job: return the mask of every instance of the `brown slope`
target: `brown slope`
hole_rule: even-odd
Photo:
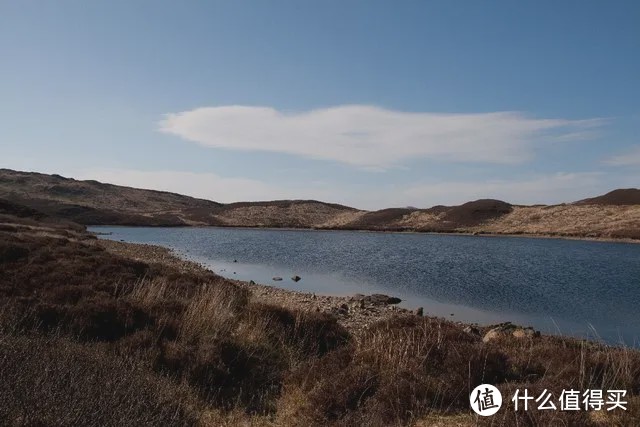
[[[346,206],[310,200],[288,200],[257,202],[240,202],[225,205],[215,202],[162,191],[140,189],[97,182],[77,180],[54,175],[0,169],[0,197],[35,209],[52,217],[63,218],[87,225],[131,225],[154,226],[208,225],[219,226],[272,227],[314,228],[347,213],[359,211]]]
[[[244,202],[232,203],[218,208],[215,213],[215,218],[224,225],[229,226],[252,227],[290,228],[318,228],[344,215],[348,215],[359,212],[358,210],[342,205],[311,200],[280,200],[278,201]]]
[[[455,206],[435,206],[429,209],[397,208],[368,212],[341,205],[309,200],[290,200],[232,203],[227,205],[168,192],[138,189],[90,181],[80,181],[59,176],[0,169],[0,197],[6,200],[4,205],[0,204],[0,216],[3,209],[10,214],[17,209],[27,217],[34,214],[29,208],[42,213],[50,219],[63,218],[84,224],[137,225],[160,226],[195,225],[375,230],[386,231],[422,231],[599,237],[640,239],[640,190],[634,189],[615,190],[605,195],[565,205],[545,206],[513,206],[500,200],[482,199]],[[19,208],[12,204],[18,203],[28,207]]]
[[[412,213],[418,211],[418,209],[410,208],[389,208],[376,211],[365,212],[357,216],[351,221],[333,228],[360,230],[374,230],[397,231],[402,231],[408,229],[402,223],[404,219]]]
[[[485,233],[577,237],[583,238],[640,239],[640,205],[601,205],[587,204],[583,205],[569,204],[547,206],[515,206],[512,212],[499,218],[474,227],[470,227],[465,231]]]
[[[640,205],[640,189],[632,188],[626,189],[617,189],[603,195],[578,201],[573,204],[578,205],[613,205],[617,206],[636,205]]]
[[[463,227],[475,226],[500,217],[511,212],[513,208],[512,205],[503,201],[492,199],[481,199],[465,203],[461,205],[446,208],[436,207],[437,211],[443,211],[441,218],[444,226],[448,228],[455,229]]]
[[[147,190],[101,183],[96,181],[85,181],[53,175],[0,169],[0,197],[25,205],[49,215],[68,219],[84,224],[98,225],[103,224],[134,225],[183,225],[216,223],[214,219],[210,218],[212,212],[222,204],[163,191]]]
[[[350,222],[339,227],[344,229],[389,230],[401,231],[405,230],[428,231],[459,231],[464,228],[475,226],[494,220],[512,211],[512,205],[503,201],[490,199],[482,199],[455,206],[437,206],[427,209],[405,208],[393,208],[364,213]]]
[[[23,205],[18,204],[4,199],[0,199],[0,215],[4,215],[13,216],[19,218],[42,219],[47,216],[41,212]]]

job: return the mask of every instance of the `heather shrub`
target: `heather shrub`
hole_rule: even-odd
[[[134,361],[118,358],[94,346],[76,343],[68,339],[38,335],[16,336],[1,334],[0,339],[0,421],[3,425],[16,426],[58,426],[73,425],[96,426],[145,425],[194,425],[198,416],[194,406],[197,401],[191,396],[189,390],[168,380],[140,369]]]

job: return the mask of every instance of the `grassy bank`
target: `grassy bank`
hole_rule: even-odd
[[[226,280],[208,271],[164,257],[134,256],[140,247],[118,243],[120,250],[103,247],[79,228],[4,215],[0,219],[0,418],[6,425],[334,425],[338,426],[441,425],[638,425],[640,421],[640,352],[549,336],[502,334],[485,343],[480,334],[450,321],[387,310],[356,329],[335,316],[269,297],[251,286]],[[481,383],[495,384],[509,397],[516,388],[539,392],[547,388],[558,397],[563,389],[625,389],[630,393],[628,411],[594,412],[516,411],[508,404],[493,417],[477,419],[469,409],[468,392]]]

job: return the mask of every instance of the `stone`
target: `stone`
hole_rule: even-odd
[[[515,329],[512,333],[513,336],[517,338],[532,338],[540,336],[540,332],[536,331],[532,328],[528,327],[529,328],[519,328]]]
[[[483,338],[483,343],[487,343],[493,340],[506,336],[506,335],[505,331],[499,328],[493,328],[486,333]]]
[[[526,328],[518,327],[509,323],[507,323],[498,326],[488,331],[483,338],[483,342],[488,342],[495,339],[506,337],[513,337],[519,339],[540,337],[540,332],[533,329],[534,328],[528,327]]]
[[[471,325],[464,327],[463,331],[468,334],[471,335],[478,337],[480,337],[480,331],[475,327]]]
[[[424,315],[424,311],[423,307],[420,307],[415,310],[415,315],[422,317]]]
[[[283,280],[282,277],[276,276],[271,279],[274,281],[281,281]]]
[[[290,279],[293,280],[295,282],[297,282],[301,280],[301,277],[297,275],[295,275]]]

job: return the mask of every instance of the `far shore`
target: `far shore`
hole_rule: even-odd
[[[350,229],[334,228],[305,228],[283,227],[238,226],[186,225],[170,226],[172,225],[102,225],[87,225],[88,228],[116,227],[137,228],[204,228],[227,229],[250,230],[291,231],[336,232],[382,233],[387,234],[408,234],[431,235],[461,236],[468,237],[497,237],[520,238],[548,239],[586,241],[595,242],[640,244],[640,239],[603,237],[593,236],[580,236],[545,234],[505,233],[475,232],[459,231],[461,232],[447,231],[440,232],[434,231],[403,230]]]

